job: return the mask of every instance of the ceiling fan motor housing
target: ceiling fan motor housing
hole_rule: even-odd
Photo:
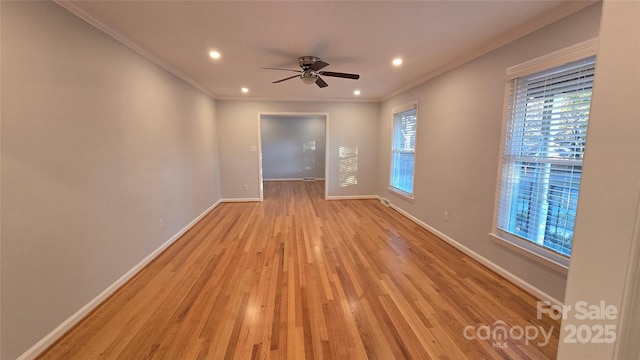
[[[298,58],[300,68],[307,69],[318,61],[320,61],[320,59],[316,57],[312,56],[303,56]]]

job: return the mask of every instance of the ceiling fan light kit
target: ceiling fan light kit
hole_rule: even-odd
[[[273,82],[274,83],[278,83],[298,77],[307,85],[315,84],[321,88],[327,87],[328,85],[319,75],[357,80],[360,76],[358,74],[342,73],[337,72],[321,71],[324,68],[330,64],[322,61],[320,58],[312,56],[303,56],[298,58],[298,64],[302,70],[298,70],[275,68],[263,68],[263,69],[295,72],[301,74],[287,77]]]
[[[316,83],[318,76],[313,74],[312,74],[310,70],[309,70],[307,71],[306,71],[301,75],[300,76],[303,82],[308,85]]]

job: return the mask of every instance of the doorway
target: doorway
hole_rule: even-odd
[[[328,114],[322,113],[259,113],[259,165],[260,201],[264,200],[264,181],[324,181],[324,197],[327,198],[328,161],[327,151],[328,137]]]

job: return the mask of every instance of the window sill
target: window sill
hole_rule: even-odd
[[[413,194],[410,194],[403,191],[390,186],[389,185],[388,189],[391,193],[397,196],[406,200],[413,201],[414,201],[414,197]]]
[[[547,267],[558,272],[567,275],[569,264],[569,259],[542,248],[534,244],[528,244],[526,240],[516,239],[518,238],[508,239],[496,233],[489,233],[495,243],[501,246],[508,248],[526,256]]]

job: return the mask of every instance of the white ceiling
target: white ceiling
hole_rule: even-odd
[[[377,101],[425,80],[431,76],[514,39],[582,8],[589,3],[570,1],[259,1],[57,1],[62,5],[135,48],[216,98],[228,99],[233,98],[293,100],[354,100]],[[276,85],[270,82],[295,74],[286,72],[259,69],[263,67],[283,67],[297,70],[297,56],[314,55],[331,64],[327,71],[360,73],[360,80],[323,77],[329,86],[321,89],[314,85],[306,85],[296,78]],[[219,60],[212,60],[207,54],[214,49],[223,54]],[[394,67],[390,60],[399,56],[405,60],[402,66]],[[249,94],[241,94],[241,87],[250,88]],[[355,88],[361,90],[359,98],[353,95]]]

